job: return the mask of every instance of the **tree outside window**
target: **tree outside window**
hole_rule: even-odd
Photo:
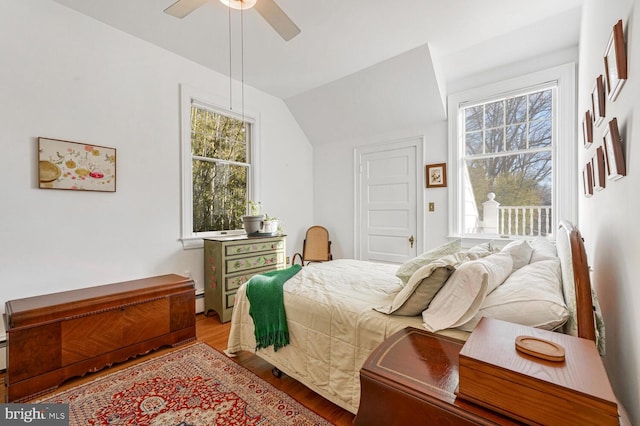
[[[251,125],[245,121],[195,105],[191,106],[191,146],[192,170],[193,233],[239,229],[242,228],[242,216],[246,214],[250,168],[250,149]]]
[[[464,215],[472,220],[466,220],[464,233],[483,233],[487,224],[496,220],[498,226],[491,232],[506,235],[545,235],[550,233],[553,181],[553,104],[554,88],[550,88],[462,107],[460,111],[463,128],[463,163],[466,168],[464,175]],[[497,210],[485,211],[484,205],[490,193],[495,194],[495,200],[501,205]],[[485,216],[494,214],[499,216],[493,218]]]

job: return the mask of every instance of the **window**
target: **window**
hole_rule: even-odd
[[[560,219],[575,220],[575,154],[573,102],[574,68],[572,64],[495,85],[451,96],[449,100],[452,177],[452,186],[450,232],[455,235],[502,237],[508,238],[554,234]]]
[[[247,213],[247,201],[252,198],[253,152],[252,138],[254,127],[253,121],[190,94],[190,90],[183,87],[182,125],[183,179],[183,226],[182,237],[185,248],[202,247],[202,237],[238,232],[242,229],[242,216]]]

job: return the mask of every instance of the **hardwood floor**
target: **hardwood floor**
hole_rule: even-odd
[[[354,415],[316,394],[303,385],[287,376],[276,378],[271,372],[272,366],[250,352],[242,352],[232,359],[240,364],[277,388],[285,392],[301,403],[324,417],[335,425],[352,425]],[[204,342],[221,351],[226,349],[227,341],[230,329],[230,323],[221,324],[217,316],[213,315],[207,317],[199,313],[196,318],[196,333],[198,341]],[[83,377],[68,380],[55,391],[64,390],[93,380],[99,377],[130,366],[136,363],[167,352],[173,348],[164,348],[147,355],[115,365],[95,373],[88,374]],[[0,386],[0,401],[5,401],[6,390],[5,386]],[[0,380],[4,383],[5,373],[1,373]]]

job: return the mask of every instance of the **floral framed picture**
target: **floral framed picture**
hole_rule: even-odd
[[[434,164],[426,165],[426,188],[447,187],[446,170],[446,163],[440,163]]]
[[[603,136],[605,150],[605,156],[608,173],[608,178],[611,180],[618,180],[626,175],[626,168],[617,120],[616,118],[613,118],[605,129]]]
[[[627,79],[627,58],[625,45],[623,25],[622,20],[619,20],[614,26],[604,54],[604,62],[607,88],[608,92],[608,97],[614,102]]]
[[[116,149],[100,146],[54,139],[38,137],[38,174],[39,188],[46,189],[63,189],[70,190],[116,192]]]

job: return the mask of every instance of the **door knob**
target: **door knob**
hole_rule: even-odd
[[[411,249],[412,247],[413,249],[413,245],[415,240],[414,241],[414,237],[412,234],[409,239]]]

